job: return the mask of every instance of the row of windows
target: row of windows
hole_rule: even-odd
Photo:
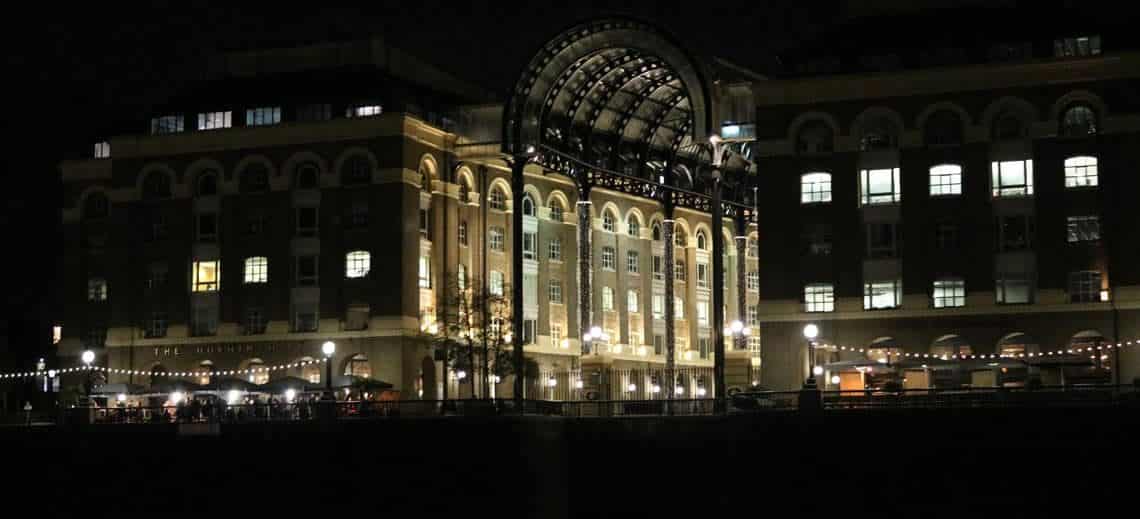
[[[995,302],[1001,304],[1025,304],[1033,302],[1033,290],[1032,275],[1023,272],[1000,274],[995,283]],[[1068,298],[1073,303],[1107,301],[1109,297],[1108,291],[1102,288],[1100,271],[1079,271],[1068,274]],[[899,280],[872,281],[864,284],[864,310],[890,309],[902,307],[902,284]],[[953,308],[965,306],[965,281],[957,278],[938,279],[932,283],[931,304],[932,308]],[[831,312],[835,311],[834,284],[809,284],[804,287],[803,303],[805,312]]]
[[[1032,195],[1034,191],[1033,178],[1033,160],[1017,161],[996,161],[991,163],[991,193],[994,198]],[[860,205],[893,204],[901,200],[900,168],[882,169],[864,169],[860,171]],[[963,182],[961,165],[943,164],[929,168],[929,195],[939,197],[961,195]],[[1069,188],[1098,187],[1098,163],[1095,157],[1079,156],[1066,159],[1064,163],[1065,175],[1065,186]],[[832,201],[832,177],[830,173],[814,172],[801,175],[801,204],[828,203]]]
[[[1035,217],[1028,215],[1006,215],[995,217],[994,248],[995,252],[1005,252],[1032,249],[1035,239]],[[865,259],[884,259],[901,257],[902,233],[898,223],[871,223],[865,225]],[[1100,241],[1101,237],[1099,215],[1075,215],[1066,217],[1066,242],[1074,244]],[[807,256],[821,256],[830,255],[833,247],[833,232],[830,224],[810,224],[803,231],[801,254]],[[950,221],[935,222],[931,239],[933,248],[942,251],[959,251],[961,246],[958,225]]]
[[[246,109],[245,114],[245,124],[250,127],[280,124],[282,110],[281,106],[268,106]],[[215,111],[197,113],[197,130],[209,130],[231,128],[233,123],[233,111]],[[184,132],[184,119],[182,115],[165,115],[151,118],[151,134],[165,134]],[[297,107],[297,119],[301,121],[315,121],[331,119],[331,104],[314,104]],[[368,104],[347,107],[345,116],[349,118],[376,116],[382,113],[381,105]]]
[[[883,113],[869,117],[860,123],[856,131],[860,152],[897,149],[899,144],[899,136],[903,131],[894,118]],[[943,109],[935,112],[928,117],[922,130],[924,142],[930,146],[954,146],[964,143],[965,126],[960,115],[955,110]],[[815,118],[800,126],[795,137],[795,151],[799,154],[827,154],[835,151],[835,133],[830,124],[823,119]],[[1080,137],[1097,134],[1099,130],[1098,114],[1089,106],[1079,102],[1066,108],[1058,122],[1059,135],[1070,137]],[[1030,120],[1022,113],[1016,110],[1007,109],[998,112],[994,118],[990,130],[991,138],[996,141],[1025,139],[1029,137]]]

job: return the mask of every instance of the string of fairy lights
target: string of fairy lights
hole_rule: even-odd
[[[59,369],[50,369],[0,373],[0,381],[10,381],[47,376],[53,378],[60,375],[88,371],[93,371],[114,374],[144,376],[161,376],[187,378],[202,378],[216,376],[241,376],[295,369],[324,363],[328,360],[323,358],[315,360],[231,370],[160,371],[119,369],[93,365],[88,365]],[[896,355],[901,358],[916,359],[930,359],[948,361],[1017,359],[1029,359],[1091,354],[1095,356],[1097,352],[1106,353],[1113,350],[1140,345],[1140,338],[1133,340],[1082,347],[1039,352],[1025,352],[1014,354],[956,354],[902,353]],[[865,354],[870,350],[889,349],[870,347],[859,348],[830,344],[823,344],[816,347],[834,347],[838,350]]]
[[[982,360],[1015,359],[1028,359],[1090,354],[1095,357],[1097,351],[1103,353],[1116,349],[1121,349],[1135,345],[1140,345],[1140,339],[1111,343],[1106,343],[1094,346],[1063,349],[1041,352],[1035,352],[980,354],[944,354],[940,355],[928,353],[900,353],[891,355],[903,358],[916,359],[931,359],[947,361]],[[830,346],[835,347],[840,351],[863,353],[876,350],[890,350],[888,346],[879,347],[859,348],[828,344],[823,344],[824,347]]]
[[[277,365],[253,367],[245,369],[227,370],[212,370],[206,371],[200,370],[171,372],[167,371],[130,370],[91,365],[87,365],[56,370],[49,369],[7,373],[0,374],[0,381],[7,380],[14,380],[47,376],[53,378],[60,375],[79,372],[102,372],[110,374],[149,376],[161,376],[185,378],[201,378],[217,376],[241,376],[302,368],[308,366],[326,363],[327,359],[322,359],[317,360],[305,361]]]

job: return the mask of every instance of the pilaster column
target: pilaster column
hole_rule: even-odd
[[[674,241],[675,225],[671,206],[666,206],[663,224],[664,265],[665,315],[665,330],[666,358],[665,362],[666,394],[668,399],[672,400],[675,395],[676,380],[675,375],[675,324],[674,291],[675,245]]]
[[[714,170],[711,211],[712,227],[711,233],[712,245],[713,321],[710,332],[713,338],[714,354],[714,397],[719,401],[726,396],[725,369],[724,314],[725,299],[724,294],[724,258],[723,215],[721,197],[722,186],[720,178]],[[717,408],[721,409],[718,403]]]

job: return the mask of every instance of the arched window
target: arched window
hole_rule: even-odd
[[[242,173],[239,182],[241,192],[262,192],[267,191],[269,187],[268,178],[268,170],[263,164],[255,163],[246,167]]]
[[[551,221],[562,222],[564,215],[564,207],[561,201],[552,197],[549,202],[550,216]]]
[[[361,278],[367,276],[370,270],[370,252],[358,250],[352,251],[346,254],[346,278]]]
[[[84,199],[83,210],[82,214],[85,219],[90,220],[105,218],[109,212],[109,202],[107,197],[104,193],[96,191],[91,193]]]
[[[1098,185],[1098,162],[1096,157],[1086,156],[1078,156],[1069,158],[1064,161],[1065,179],[1065,186],[1070,188],[1077,187],[1094,187]]]
[[[963,143],[963,131],[962,122],[958,114],[951,110],[939,110],[928,117],[923,128],[924,140],[927,145],[956,145]]]
[[[198,375],[196,383],[202,385],[208,385],[211,381],[211,376],[214,370],[214,365],[212,361],[208,360],[204,360],[199,363],[197,369]]]
[[[465,178],[461,178],[459,184],[459,201],[465,204],[470,201],[470,196],[471,188]]]
[[[830,173],[816,172],[802,175],[801,180],[801,202],[802,204],[831,202],[832,198],[831,177]]]
[[[961,166],[952,164],[944,164],[932,167],[929,171],[930,183],[930,196],[941,196],[962,195],[962,170]]]
[[[295,187],[298,189],[316,189],[318,185],[319,170],[315,164],[309,163],[305,163],[298,166],[295,173]]]
[[[167,198],[171,196],[171,183],[168,175],[159,171],[153,171],[148,174],[143,183],[143,194],[144,198],[149,200]]]
[[[696,238],[697,242],[696,245],[698,250],[707,250],[707,237],[703,231],[698,231]]]
[[[341,169],[341,181],[342,185],[356,185],[367,184],[371,182],[371,165],[368,159],[363,155],[358,154],[350,157],[343,162]]]
[[[994,121],[992,130],[993,138],[998,141],[1024,139],[1028,136],[1027,128],[1021,117],[1011,111],[1007,111],[999,114]]]
[[[198,178],[196,189],[196,194],[200,197],[217,195],[217,177],[216,173],[212,171],[208,171],[201,174]]]
[[[615,232],[616,228],[616,221],[615,217],[611,211],[607,210],[603,212],[603,217],[602,226],[605,231],[611,232]]]
[[[964,339],[960,336],[951,334],[940,337],[933,342],[930,349],[930,354],[934,356],[946,359],[950,357],[965,355],[973,355],[973,351],[971,345]]]
[[[321,383],[322,369],[320,363],[314,361],[312,357],[305,356],[295,362],[299,365],[299,377],[312,384],[317,384]]]
[[[1061,123],[1061,134],[1065,136],[1082,136],[1096,134],[1098,130],[1096,113],[1089,107],[1085,105],[1075,105],[1067,109],[1064,113]]]
[[[344,373],[346,375],[364,378],[370,378],[372,374],[371,367],[368,358],[365,354],[358,353],[349,358],[349,359],[346,363]]]
[[[500,211],[505,210],[505,194],[499,186],[493,186],[488,196],[488,205],[490,209],[498,210]]]
[[[522,210],[524,216],[535,216],[536,214],[535,204],[533,199],[529,193],[525,193],[523,197],[522,202]]]
[[[899,129],[886,117],[877,117],[868,121],[861,127],[860,142],[860,151],[871,151],[889,149],[893,149],[897,147],[897,137]]]
[[[269,382],[269,372],[266,370],[264,362],[259,358],[255,358],[244,362],[247,372],[247,380],[251,383],[260,385]]]
[[[661,241],[661,225],[655,222],[652,226],[651,235],[653,241]]]
[[[627,220],[627,232],[629,236],[636,238],[640,237],[640,223],[636,216],[631,214]]]
[[[796,147],[797,153],[804,154],[829,153],[833,151],[834,147],[833,143],[834,137],[831,127],[822,120],[812,120],[801,126],[796,136]]]

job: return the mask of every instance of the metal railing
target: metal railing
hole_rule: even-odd
[[[74,408],[61,410],[54,423],[135,424],[216,423],[225,424],[290,422],[308,422],[322,420],[373,420],[423,417],[530,416],[547,416],[571,418],[661,416],[705,416],[718,414],[717,404],[722,403],[725,414],[751,414],[767,412],[807,412],[813,410],[810,400],[801,410],[801,399],[812,394],[804,391],[758,391],[738,393],[721,400],[709,398],[664,400],[660,399],[623,400],[523,400],[520,408],[513,399],[405,400],[393,401],[310,401],[291,403],[229,405],[216,404],[142,407]],[[837,391],[818,391],[819,412],[837,412],[884,409],[958,409],[1007,408],[1140,407],[1140,387],[1098,385],[1094,386],[1050,386],[1031,388],[986,388]],[[37,413],[36,422],[51,421],[47,414]]]

